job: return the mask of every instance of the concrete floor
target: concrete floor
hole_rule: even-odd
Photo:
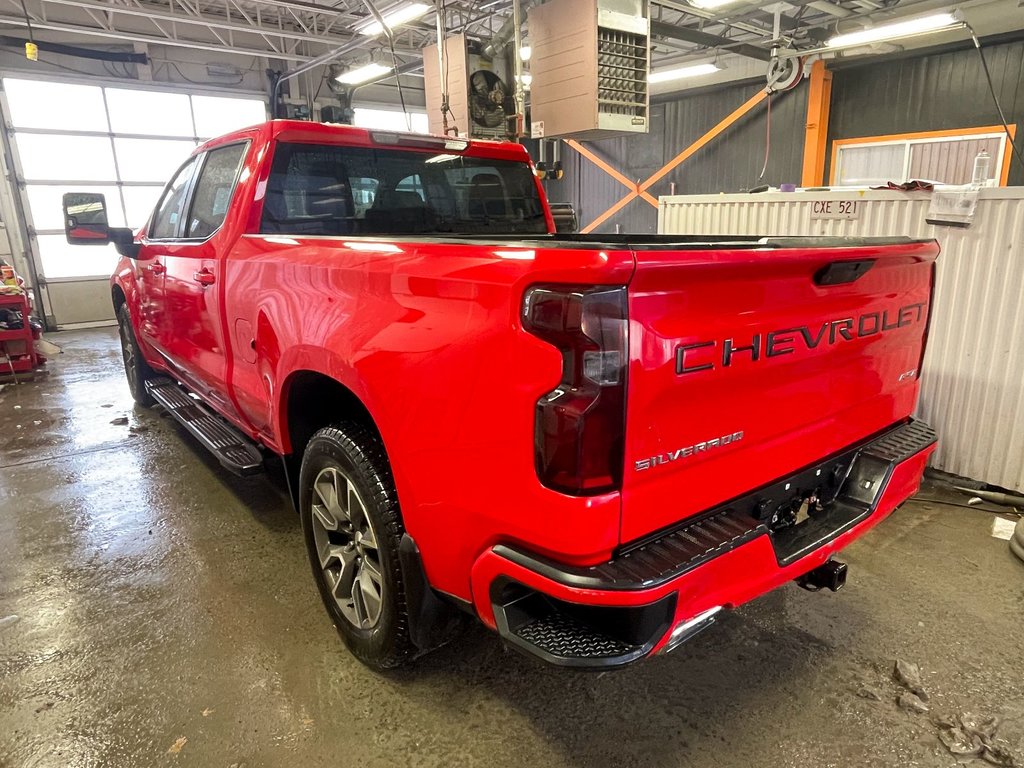
[[[789,585],[725,617],[716,627],[674,653],[621,672],[596,676],[551,669],[503,649],[495,637],[480,628],[408,669],[385,677],[368,671],[348,655],[325,615],[309,574],[297,519],[273,477],[244,481],[228,475],[174,423],[155,412],[134,411],[123,380],[113,331],[104,330],[53,335],[66,351],[39,381],[0,391],[0,766],[384,766],[783,766],[951,766],[984,762],[950,755],[937,739],[933,716],[968,711],[1000,716],[1000,736],[1024,760],[1024,686],[1021,673],[1024,567],[990,531],[993,516],[980,511],[911,502],[847,553],[851,580],[840,594],[811,594]],[[912,715],[897,708],[891,670],[896,657],[920,663],[932,713]],[[881,701],[857,695],[865,686],[879,693]]]

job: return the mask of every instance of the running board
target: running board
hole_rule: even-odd
[[[224,467],[235,474],[246,476],[263,472],[263,456],[256,444],[195,398],[189,395],[185,389],[170,379],[163,377],[156,377],[146,381],[146,389],[154,399],[158,403],[209,450],[210,450]]]

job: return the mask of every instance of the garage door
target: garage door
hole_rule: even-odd
[[[2,78],[16,172],[20,181],[35,266],[43,292],[48,318],[61,328],[114,320],[106,282],[118,258],[112,247],[71,247],[64,239],[61,199],[66,191],[85,190],[104,193],[112,226],[143,226],[165,183],[200,141],[266,120],[265,102],[259,97],[243,97],[165,89],[68,83],[11,76]]]

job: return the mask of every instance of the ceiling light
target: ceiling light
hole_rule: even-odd
[[[962,26],[962,22],[952,13],[939,13],[906,20],[883,24],[859,31],[835,36],[827,41],[827,47],[832,48],[842,48],[862,45],[881,41],[906,37],[924,33],[935,32],[954,27]]]
[[[722,67],[714,63],[704,63],[684,66],[670,69],[666,69],[650,72],[648,78],[648,83],[657,83],[711,74],[722,69]]]
[[[520,55],[520,59],[524,62],[529,61],[531,57],[532,53],[532,49],[530,45],[523,45],[519,50]]]
[[[363,83],[391,72],[393,68],[377,63],[370,63],[363,66],[343,72],[335,77],[338,82],[349,85],[354,85]]]
[[[719,8],[723,6],[735,3],[738,0],[689,0],[690,5],[698,8],[710,10]]]
[[[413,3],[401,6],[382,14],[382,18],[389,29],[411,22],[423,16],[433,7],[424,3]],[[373,37],[379,35],[384,31],[380,22],[376,20],[357,30],[360,34]]]

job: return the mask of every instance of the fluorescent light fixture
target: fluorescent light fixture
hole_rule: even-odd
[[[423,17],[433,6],[423,3],[411,3],[398,7],[381,15],[389,30]],[[384,30],[379,21],[375,20],[358,30],[359,34],[372,37],[380,35]]]
[[[708,62],[709,63],[694,64],[670,69],[666,69],[650,72],[648,78],[648,83],[657,83],[671,81],[679,79],[701,76],[711,74],[723,68],[714,63]]]
[[[336,80],[341,83],[349,85],[354,85],[363,83],[391,72],[393,68],[377,63],[370,63],[363,66],[348,70],[336,76]]]
[[[532,47],[529,45],[523,45],[519,50],[520,58],[524,63],[530,60],[532,53]]]
[[[689,0],[690,5],[698,8],[712,10],[737,2],[737,0]]]
[[[835,36],[827,41],[828,48],[845,48],[943,30],[949,28],[961,26],[962,22],[952,13],[939,13],[880,25],[859,31]]]

